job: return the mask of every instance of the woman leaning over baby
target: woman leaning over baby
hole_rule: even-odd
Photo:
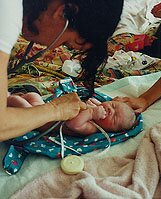
[[[120,18],[121,12],[122,12],[123,0],[119,1],[115,0],[111,1],[107,0],[40,0],[1,0],[0,3],[0,92],[0,141],[2,141],[22,135],[47,123],[52,121],[65,120],[73,118],[82,110],[86,108],[86,106],[80,99],[76,93],[68,94],[54,100],[49,103],[38,106],[28,108],[8,107],[7,102],[8,83],[7,76],[7,68],[11,50],[15,43],[22,29],[23,36],[28,40],[48,46],[61,32],[67,20],[69,21],[69,26],[53,47],[53,49],[63,44],[71,48],[87,52],[87,56],[82,64],[85,70],[85,80],[90,79],[94,82],[94,77],[98,66],[106,60],[107,53],[106,44],[107,40],[112,34]]]

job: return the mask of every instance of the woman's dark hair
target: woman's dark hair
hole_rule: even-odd
[[[94,84],[95,76],[98,67],[106,61],[107,57],[107,41],[112,35],[120,19],[121,14],[123,6],[123,0],[64,0],[65,7],[64,12],[65,16],[69,21],[69,27],[78,32],[80,36],[88,42],[92,43],[93,47],[88,51],[87,55],[83,61],[82,66],[85,70],[84,81],[86,86],[90,88],[92,93]],[[24,8],[24,15],[26,15],[28,19],[28,28],[31,30],[36,32],[35,28],[33,27],[32,23],[35,19],[39,17],[40,13],[46,9],[47,9],[48,5],[52,0],[23,0]]]

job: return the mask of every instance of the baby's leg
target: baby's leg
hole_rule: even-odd
[[[35,106],[44,104],[44,102],[42,98],[39,94],[32,92],[25,94],[22,96],[29,104],[30,102],[30,105]]]
[[[7,102],[7,106],[10,107],[18,107],[22,108],[27,107],[25,108],[32,107],[30,103],[28,103],[25,99],[20,96],[16,95],[10,95],[9,97],[8,95]]]

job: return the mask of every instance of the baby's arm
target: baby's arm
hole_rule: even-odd
[[[72,130],[82,134],[88,135],[89,134],[95,133],[97,130],[97,128],[89,121],[94,120],[104,119],[106,116],[106,112],[103,107],[104,106],[97,106],[93,108],[90,108],[81,112],[74,118],[73,119],[66,122],[66,126]]]
[[[91,107],[95,107],[101,105],[101,102],[94,98],[89,98],[87,102],[86,101],[87,106]]]
[[[94,109],[90,108],[80,112],[76,117],[70,120],[66,121],[66,126],[73,131],[77,132],[81,134],[88,135],[96,132],[96,130],[97,130],[95,126],[91,123],[89,122],[92,120],[93,110]]]

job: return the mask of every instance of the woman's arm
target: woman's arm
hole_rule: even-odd
[[[98,106],[94,106],[93,108],[89,108],[81,112],[74,118],[73,119],[66,122],[66,126],[72,130],[84,135],[88,135],[96,132],[97,130],[97,128],[89,121],[93,120],[96,121],[102,119],[104,119],[106,116],[106,112],[102,105]]]
[[[6,140],[15,137],[25,134],[25,133],[41,126],[49,122],[53,121],[66,120],[70,119],[78,114],[81,108],[83,109],[87,106],[82,102],[81,102],[77,94],[73,93],[63,96],[58,99],[56,99],[49,103],[39,106],[28,108],[21,108],[7,107],[7,93],[8,88],[7,69],[9,57],[12,48],[18,37],[21,30],[22,24],[22,0],[1,0],[0,3],[0,64],[0,123],[1,121],[0,128],[0,141]]]
[[[137,98],[125,97],[117,97],[113,99],[119,101],[120,101],[124,102],[128,104],[137,112],[143,112],[145,110],[156,101],[161,97],[161,77],[153,86],[144,93]]]
[[[93,108],[88,108],[90,109],[87,109],[81,112],[74,118],[70,120],[66,121],[66,126],[74,132],[76,133],[76,132],[83,135],[88,135],[96,132],[97,130],[97,128],[91,123],[90,122],[93,118]]]
[[[151,88],[141,95],[140,94],[139,98],[145,100],[145,108],[149,107],[151,105],[161,97],[161,77]]]
[[[0,141],[6,140],[15,137],[22,135],[27,132],[34,129],[39,127],[49,122],[53,121],[66,120],[70,119],[78,114],[81,108],[84,109],[86,106],[83,102],[82,103],[77,95],[78,94],[72,93],[56,99],[51,102],[44,105],[34,107],[30,108],[19,108],[7,107],[7,91],[8,87],[7,70],[7,66],[9,57],[6,53],[0,52],[0,108],[0,119],[1,123],[0,128]]]

